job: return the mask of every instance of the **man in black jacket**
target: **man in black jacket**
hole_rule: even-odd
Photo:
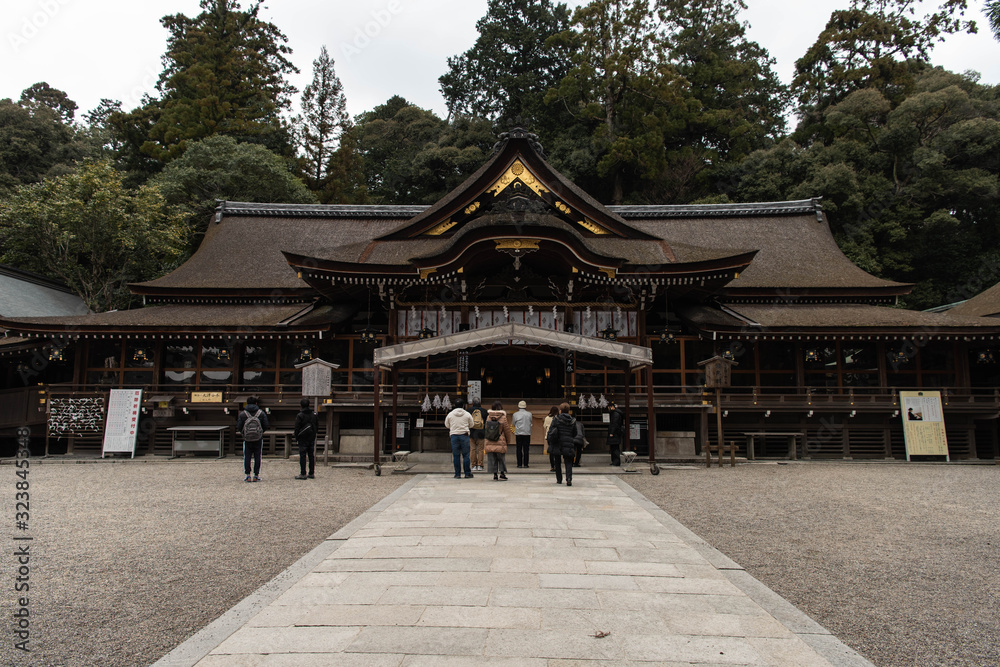
[[[311,409],[309,400],[303,397],[300,401],[301,410],[297,415],[293,430],[294,435],[298,443],[299,449],[300,475],[295,478],[296,480],[315,479],[315,444],[318,428],[318,421],[316,413]],[[308,476],[306,465],[308,458]]]
[[[579,440],[582,446],[582,436],[578,432],[576,419],[569,413],[570,409],[569,404],[564,402],[559,406],[560,414],[553,420],[548,433],[546,437],[549,445],[549,450],[551,454],[558,484],[562,484],[562,465],[561,461],[565,463],[567,486],[572,486],[572,479],[573,461],[576,450],[576,445]]]
[[[607,441],[611,456],[611,466],[620,466],[620,455],[622,440],[624,433],[624,412],[618,408],[614,402],[609,403],[609,425]]]

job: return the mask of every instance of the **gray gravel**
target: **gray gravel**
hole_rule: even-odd
[[[264,460],[261,483],[243,483],[242,460],[219,461],[109,462],[81,465],[33,462],[30,473],[32,556],[29,608],[32,618],[31,656],[13,650],[7,622],[3,622],[2,663],[22,666],[75,665],[130,666],[151,664],[307,553],[339,529],[407,481],[405,475],[374,476],[369,470],[318,468],[316,480],[297,481],[298,462]],[[0,466],[0,488],[5,489],[5,525],[13,525],[14,466]],[[3,618],[10,619],[13,558],[6,556],[0,564]]]
[[[409,479],[405,474],[376,477],[368,470],[319,468],[317,480],[296,481],[297,462],[265,460],[261,484],[243,483],[241,461],[121,462],[79,465],[34,462],[30,472],[32,556],[31,571],[32,656],[14,653],[6,622],[0,651],[3,665],[150,665]],[[881,667],[900,665],[1000,665],[1000,554],[1000,466],[802,463],[715,468],[666,469],[658,476],[625,476],[635,488]],[[14,467],[0,465],[0,488],[5,488],[5,522],[13,526]],[[4,619],[11,611],[12,556],[0,560],[0,579],[8,592],[0,597]]]
[[[665,470],[658,476],[625,477],[636,489],[878,666],[1000,666],[1000,466],[832,463],[801,463],[785,465],[746,465],[735,468]]]

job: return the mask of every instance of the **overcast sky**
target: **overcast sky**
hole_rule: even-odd
[[[422,107],[446,114],[436,79],[447,70],[447,57],[465,52],[476,40],[475,22],[486,13],[487,0],[270,0],[262,14],[287,34],[293,61],[302,72],[291,81],[300,90],[311,79],[311,64],[324,44],[335,60],[352,115],[368,110],[397,94]],[[143,94],[151,92],[160,71],[167,33],[158,21],[163,15],[181,13],[194,17],[199,11],[199,0],[4,0],[0,27],[0,97],[18,98],[22,90],[41,80],[68,93],[83,113],[95,107],[102,97],[121,100],[127,110],[137,106]],[[848,7],[850,0],[746,0],[749,7],[743,18],[750,23],[749,36],[776,57],[778,75],[788,83],[796,60],[813,43],[834,9]],[[983,83],[1000,84],[1000,42],[993,40],[981,11],[982,0],[970,0],[975,7],[971,16],[980,26],[980,34],[953,36],[934,50],[934,63],[959,72],[971,69],[980,72]],[[585,3],[581,0],[570,0],[571,8]]]

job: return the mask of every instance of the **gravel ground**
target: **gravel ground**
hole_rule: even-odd
[[[153,663],[409,479],[403,475],[374,476],[368,470],[319,468],[317,481],[296,481],[297,462],[265,460],[262,484],[244,484],[240,462],[230,461],[120,462],[83,465],[34,463],[31,468],[31,656],[14,651],[6,622],[0,652],[4,665],[141,665]],[[1000,466],[801,463],[715,468],[666,469],[658,476],[626,476],[631,485],[881,667],[901,665],[1000,665],[1000,554]],[[15,467],[1,466],[0,487],[7,489],[4,520],[13,526]],[[0,560],[0,580],[11,583],[15,565],[12,555]],[[13,605],[10,584],[0,601],[0,614],[9,619]]]
[[[1000,664],[1000,466],[957,466],[910,464],[802,463],[785,465],[746,465],[735,468],[663,470],[659,476],[626,476],[633,487],[878,666],[984,666]]]
[[[31,590],[29,600],[32,654],[14,650],[8,623],[4,621],[0,654],[3,665],[131,666],[151,664],[265,583],[409,479],[402,475],[374,476],[369,470],[319,467],[316,480],[297,481],[298,462],[264,460],[261,483],[243,483],[242,460],[165,462],[120,462],[79,465],[31,462],[30,479]],[[11,619],[14,558],[6,555],[0,563],[2,618]],[[15,467],[0,465],[0,487],[5,498],[5,525],[14,525]],[[9,554],[13,543],[8,537],[3,553]]]

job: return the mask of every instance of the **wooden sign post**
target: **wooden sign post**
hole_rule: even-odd
[[[721,403],[721,388],[731,386],[731,367],[739,364],[733,360],[717,355],[707,360],[698,362],[698,366],[704,367],[706,388],[714,388],[715,392],[717,424],[717,444],[719,460],[718,465],[722,467],[723,443],[722,414]],[[706,442],[706,461],[709,468],[711,465],[711,455],[710,448]],[[730,460],[731,466],[735,466],[735,449],[730,447]]]

